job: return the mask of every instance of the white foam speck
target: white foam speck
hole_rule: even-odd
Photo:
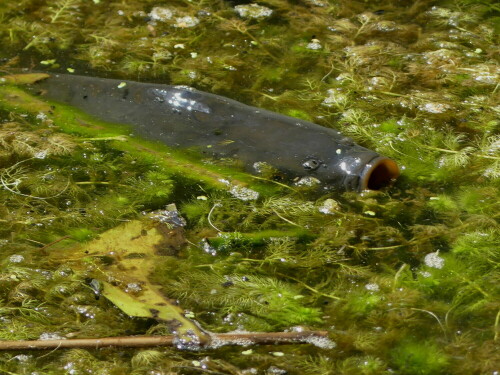
[[[334,213],[339,211],[340,207],[339,203],[333,199],[329,198],[324,201],[322,205],[318,208],[319,212],[323,213],[324,214],[334,214]]]
[[[322,183],[321,182],[319,179],[311,176],[306,176],[301,178],[295,183],[295,185],[300,186],[316,186]]]
[[[367,289],[367,290],[376,292],[380,290],[380,288],[378,284],[374,283],[370,283],[365,285],[365,289]]]
[[[195,26],[199,24],[199,19],[195,17],[189,16],[186,16],[182,17],[176,18],[176,23],[173,27],[182,28],[190,28]]]
[[[439,256],[439,251],[435,251],[437,252],[427,254],[424,259],[424,263],[429,267],[440,269],[442,269],[443,268],[445,263],[445,259]]]
[[[154,7],[148,15],[152,20],[164,22],[171,19],[173,15],[173,13],[170,9],[162,7]]]
[[[212,349],[216,349],[227,345],[236,345],[244,347],[254,345],[253,341],[249,339],[241,338],[231,340],[227,339],[220,339],[216,336],[215,335],[211,335],[210,345],[209,343],[208,347]]]
[[[257,200],[259,196],[259,193],[251,189],[241,186],[236,185],[232,186],[230,190],[230,194],[239,199],[245,201],[253,200]]]
[[[20,263],[24,261],[24,256],[18,254],[14,254],[9,257],[9,262],[12,263]]]
[[[268,17],[273,13],[273,10],[264,6],[259,5],[254,3],[250,4],[238,5],[234,8],[238,15],[243,18],[247,18],[260,19]]]
[[[317,336],[311,336],[304,339],[304,342],[308,343],[320,348],[325,349],[333,349],[337,346],[335,342],[331,340],[327,337]]]
[[[43,333],[39,336],[39,340],[65,340],[66,338],[61,336],[57,333],[53,333],[45,332],[47,333]]]
[[[318,50],[322,48],[322,46],[318,40],[317,39],[313,39],[310,43],[307,44],[306,48],[312,50]]]
[[[419,106],[418,109],[431,113],[435,113],[436,114],[445,112],[450,109],[451,109],[451,106],[447,104],[441,103],[430,102]]]

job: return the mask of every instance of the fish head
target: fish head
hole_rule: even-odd
[[[313,177],[326,186],[335,186],[343,190],[349,191],[378,190],[391,184],[400,174],[398,166],[394,160],[380,155],[372,151],[356,145],[350,148],[344,153],[339,153],[334,150],[335,154],[326,157],[314,156],[309,156],[301,160],[301,167],[305,175]]]

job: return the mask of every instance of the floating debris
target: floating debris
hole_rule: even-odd
[[[229,192],[235,197],[243,201],[256,200],[259,198],[259,193],[252,189],[237,185],[233,185],[235,186],[232,186]]]
[[[419,106],[418,108],[423,111],[436,114],[443,113],[451,109],[451,106],[447,104],[441,103],[430,102]]]
[[[36,119],[43,121],[47,119],[48,118],[47,114],[43,112],[40,112],[36,115]]]
[[[148,15],[151,19],[155,21],[166,22],[172,18],[173,17],[173,13],[170,9],[162,7],[154,7]]]
[[[235,10],[241,18],[262,19],[271,16],[273,12],[273,10],[264,6],[259,5],[254,3],[250,4],[240,5],[235,6]]]
[[[9,257],[9,262],[12,263],[21,263],[25,260],[24,256],[18,254],[14,254]]]
[[[169,204],[165,210],[161,210],[153,212],[149,215],[152,219],[161,223],[168,224],[175,228],[178,227],[183,227],[187,224],[185,220],[176,209],[175,204]]]
[[[318,179],[314,177],[310,176],[306,176],[301,178],[294,184],[297,186],[309,186],[307,187],[317,186],[321,184],[321,181]]]
[[[217,336],[213,334],[209,334],[210,336],[210,343],[209,347],[212,349],[216,349],[223,346],[230,345],[235,345],[244,347],[251,346],[254,342],[250,338],[244,337],[240,337],[246,335],[247,331],[232,331],[227,334],[234,334],[234,339],[230,340],[222,340]]]
[[[329,198],[324,201],[322,205],[318,208],[319,212],[323,213],[324,214],[333,214],[339,211],[340,207],[339,203],[333,199]]]
[[[215,247],[211,246],[207,239],[202,239],[204,240],[200,241],[200,244],[205,252],[213,256],[216,256],[217,254],[217,250]]]
[[[136,282],[131,282],[133,283],[129,283],[126,285],[125,292],[130,293],[138,293],[142,291],[142,287],[141,287],[140,283]]]
[[[12,358],[22,363],[26,362],[32,359],[34,357],[31,355],[20,354],[13,357]]]
[[[202,342],[198,334],[191,330],[189,330],[182,335],[175,335],[173,342],[173,346],[180,350],[193,351],[197,351],[201,348]]]
[[[195,26],[199,24],[199,19],[195,17],[189,16],[186,16],[182,17],[176,18],[176,22],[173,27],[182,28],[190,28]]]
[[[258,161],[260,162],[256,162],[253,164],[253,168],[257,174],[263,174],[273,168],[269,163]]]
[[[34,154],[34,158],[39,159],[44,159],[46,158],[48,153],[47,152],[46,150],[42,150],[44,151],[40,151]]]
[[[369,290],[370,291],[376,292],[380,291],[380,288],[378,284],[374,283],[370,283],[365,285],[365,289]]]
[[[314,336],[310,335],[312,336],[307,337],[304,341],[317,347],[323,349],[333,349],[337,347],[337,346],[336,342],[332,341],[332,340],[325,336]]]
[[[47,340],[65,340],[66,338],[62,336],[58,333],[52,332],[47,332],[40,334],[39,339],[44,341]]]
[[[445,259],[439,256],[439,251],[435,251],[437,252],[430,253],[426,255],[424,259],[424,263],[429,267],[435,268],[437,269],[441,269],[443,268],[445,263]]]
[[[317,39],[312,39],[306,46],[307,49],[313,50],[317,50],[322,49],[322,46],[319,40]]]

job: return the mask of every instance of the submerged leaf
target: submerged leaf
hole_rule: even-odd
[[[82,250],[92,256],[102,258],[104,264],[99,267],[106,281],[102,281],[102,295],[108,299],[128,315],[133,316],[151,318],[168,322],[175,333],[179,334],[181,339],[190,342],[194,339],[198,342],[203,341],[204,334],[195,323],[185,318],[183,309],[173,303],[162,294],[160,286],[150,283],[149,276],[159,259],[165,256],[174,255],[185,243],[183,227],[183,219],[178,216],[175,206],[170,205],[167,209],[150,214],[145,220],[138,220],[129,222],[104,232],[99,238],[87,244]]]

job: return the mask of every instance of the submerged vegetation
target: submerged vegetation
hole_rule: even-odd
[[[25,68],[190,85],[261,107],[337,128],[358,142],[398,161],[403,171],[400,179],[391,189],[353,194],[319,193],[300,187],[248,176],[225,167],[232,161],[199,160],[125,137],[126,131],[99,122],[61,105],[53,108],[13,86],[0,85],[0,329],[0,338],[8,340],[162,334],[170,331],[166,324],[126,316],[104,299],[97,299],[89,284],[109,258],[85,256],[67,259],[52,256],[98,237],[103,232],[174,202],[186,220],[187,247],[158,261],[151,282],[162,285],[166,296],[175,300],[206,330],[215,332],[327,329],[336,345],[302,345],[223,348],[192,353],[163,348],[144,350],[71,350],[46,353],[10,352],[0,353],[0,373],[194,374],[199,373],[238,374],[493,374],[497,371],[500,334],[499,274],[500,218],[499,58],[500,10],[495,0],[420,1],[265,0],[253,5],[221,1],[188,1],[20,0],[16,2],[0,1],[0,69],[7,74]],[[240,200],[219,179],[228,175],[259,191],[257,200]]]

